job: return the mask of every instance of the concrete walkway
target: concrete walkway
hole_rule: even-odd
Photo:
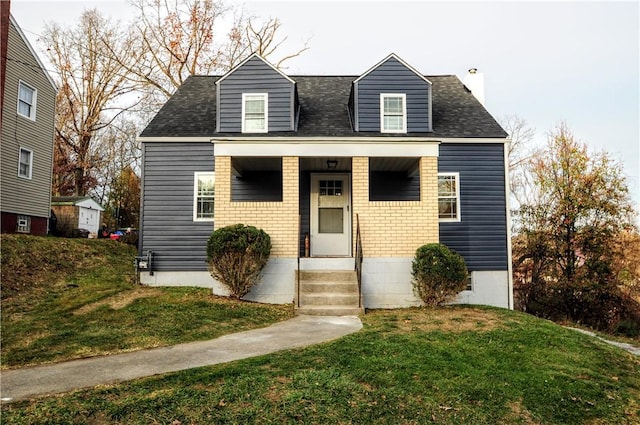
[[[606,343],[617,347],[627,351],[637,356],[640,356],[640,348],[627,343],[624,343],[605,339],[590,331],[578,328],[570,327],[567,326],[568,329],[571,329],[576,331],[596,338]]]
[[[298,316],[290,320],[274,324],[268,327],[224,336],[213,340],[183,344],[167,347],[71,361],[56,364],[0,371],[0,396],[3,403],[24,399],[40,395],[65,392],[73,390],[120,382],[149,376],[222,363],[325,342],[356,332],[363,327],[359,318],[355,316],[329,317],[322,316]]]

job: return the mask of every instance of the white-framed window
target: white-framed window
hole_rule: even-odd
[[[242,93],[242,133],[263,133],[268,131],[268,93]]]
[[[215,172],[196,172],[194,175],[194,205],[193,209],[194,213],[193,218],[194,221],[214,221],[215,189]]]
[[[438,173],[438,212],[440,221],[461,221],[460,203],[459,180],[459,173]]]
[[[21,147],[19,150],[18,173],[19,177],[27,179],[32,179],[33,152],[31,150]]]
[[[36,112],[37,90],[33,87],[29,85],[22,81],[19,81],[19,88],[17,110],[18,114],[35,121],[36,117]]]
[[[386,133],[406,133],[407,129],[406,102],[406,94],[402,93],[396,93],[392,94],[388,93],[380,93],[381,132]]]
[[[31,217],[29,216],[23,215],[19,215],[17,216],[16,227],[16,232],[23,233],[30,233],[31,223]]]

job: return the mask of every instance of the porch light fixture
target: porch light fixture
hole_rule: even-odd
[[[330,169],[335,169],[337,166],[338,161],[336,160],[327,160],[327,167]]]

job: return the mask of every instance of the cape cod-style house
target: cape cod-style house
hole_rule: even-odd
[[[417,248],[426,243],[442,242],[462,255],[471,274],[468,288],[459,295],[457,302],[512,307],[507,180],[507,134],[471,92],[456,76],[425,76],[393,53],[359,76],[288,76],[255,53],[224,76],[191,76],[167,102],[139,137],[143,148],[142,202],[138,261],[141,283],[152,285],[192,285],[212,287],[215,293],[226,294],[225,289],[211,278],[206,265],[206,242],[214,229],[242,222],[263,229],[272,237],[272,253],[261,280],[246,298],[269,303],[294,303],[302,312],[324,314],[351,314],[355,309],[400,307],[419,304],[411,284],[411,263]]]

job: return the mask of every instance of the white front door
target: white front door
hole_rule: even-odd
[[[311,223],[310,242],[311,256],[351,256],[351,235],[350,178],[349,174],[311,174]]]

